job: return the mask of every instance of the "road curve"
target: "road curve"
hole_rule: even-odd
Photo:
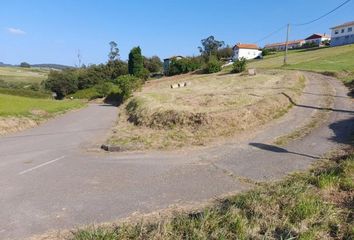
[[[291,172],[305,169],[324,154],[347,143],[353,128],[354,111],[353,100],[347,96],[347,89],[338,81],[332,78],[307,72],[308,83],[301,98],[287,115],[263,127],[258,131],[247,134],[247,138],[235,139],[226,144],[190,151],[111,154],[87,151],[105,137],[114,123],[117,112],[116,108],[108,106],[92,105],[85,109],[62,116],[34,129],[18,134],[0,138],[0,203],[2,207],[0,214],[0,239],[21,239],[53,230],[65,229],[87,224],[111,221],[128,216],[135,212],[145,213],[177,205],[191,204],[203,201],[232,192],[245,191],[253,186],[248,182],[278,179]],[[293,141],[284,148],[279,148],[271,145],[275,138],[288,133],[307,122],[316,111],[326,111],[321,106],[326,97],[333,98],[334,102],[327,120],[303,139]],[[326,83],[335,90],[335,94],[329,94],[325,89]],[[246,178],[252,181],[242,181]]]

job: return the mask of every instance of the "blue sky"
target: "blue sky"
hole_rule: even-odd
[[[131,48],[138,45],[142,48],[143,54],[147,56],[157,55],[162,58],[174,55],[196,55],[202,38],[212,35],[230,45],[240,42],[250,43],[255,42],[270,33],[289,22],[296,23],[309,21],[327,12],[343,2],[345,0],[300,0],[296,1],[278,0],[250,0],[246,1],[234,0],[124,0],[59,0],[8,0],[1,2],[0,15],[0,62],[15,64],[25,61],[32,63],[55,63],[73,65],[77,63],[77,52],[80,48],[84,64],[89,64],[106,62],[109,48],[108,43],[112,40],[116,41],[120,49],[121,59],[125,60]],[[329,27],[345,22],[354,20],[354,0],[334,13],[313,24],[292,29],[290,39],[299,39],[316,32],[320,33],[329,32]],[[285,30],[258,44],[262,45],[273,42],[284,41],[285,35]]]

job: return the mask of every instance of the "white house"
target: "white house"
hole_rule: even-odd
[[[332,32],[331,37],[332,37],[331,42],[331,46],[339,46],[343,45],[352,44],[354,43],[354,30],[353,32],[354,26],[354,21],[350,22],[348,22],[331,28]]]
[[[314,44],[319,47],[324,46],[323,42],[328,41],[332,40],[331,39],[331,36],[330,36],[326,34],[312,34],[312,35],[305,39],[305,43],[310,44]]]
[[[277,43],[269,44],[265,45],[264,49],[269,49],[273,50],[273,49],[277,51],[284,51],[286,48],[286,42],[281,42],[283,43]],[[288,49],[294,49],[301,48],[302,46],[305,42],[305,40],[293,40],[288,42]]]
[[[242,58],[244,58],[248,60],[252,59],[261,58],[262,56],[262,51],[260,51],[258,46],[255,44],[245,44],[237,43],[233,48],[234,53],[233,60],[239,60]]]

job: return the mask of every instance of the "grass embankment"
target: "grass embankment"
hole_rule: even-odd
[[[270,184],[261,184],[257,189],[225,199],[210,207],[198,212],[190,213],[175,213],[173,217],[154,220],[143,220],[137,223],[130,223],[88,228],[74,231],[65,239],[78,240],[85,240],[146,239],[282,239],[286,240],[295,239],[303,240],[324,239],[338,239],[349,240],[354,238],[354,217],[353,213],[354,201],[354,154],[351,155],[321,162],[312,171],[291,176],[281,182]]]
[[[251,129],[280,116],[286,112],[291,105],[287,98],[280,93],[284,92],[295,98],[299,95],[304,85],[304,79],[298,73],[287,73],[276,71],[271,71],[253,77],[230,74],[194,75],[186,75],[173,78],[166,78],[154,81],[145,86],[142,92],[138,93],[125,104],[121,108],[119,119],[115,132],[110,140],[111,144],[116,145],[128,150],[157,149],[165,149],[196,145],[203,145],[218,138],[232,136],[236,133],[244,130]],[[190,82],[188,87],[171,90],[170,85],[177,82]]]
[[[48,75],[49,71],[49,70],[37,68],[31,68],[11,67],[0,67],[0,80],[2,80],[6,82],[18,82],[35,83],[39,83],[46,79]]]
[[[69,100],[58,101],[47,99],[40,99],[0,94],[0,135],[25,129],[31,127],[35,126],[39,123],[58,114],[74,109],[82,107],[85,104],[82,102],[77,100],[67,101]]]
[[[354,44],[345,46],[315,49],[295,50],[289,51],[288,62],[288,66],[282,66],[284,53],[278,53],[274,55],[267,56],[262,60],[253,61],[248,66],[252,68],[274,69],[278,68],[313,71],[332,75],[337,77],[349,84],[354,82]]]

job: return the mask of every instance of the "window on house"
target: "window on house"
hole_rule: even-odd
[[[344,33],[345,31],[345,29],[343,29],[342,28],[341,33]]]
[[[335,34],[339,34],[339,31],[337,30],[335,30]]]
[[[352,27],[349,27],[348,30],[348,32],[352,32]]]

